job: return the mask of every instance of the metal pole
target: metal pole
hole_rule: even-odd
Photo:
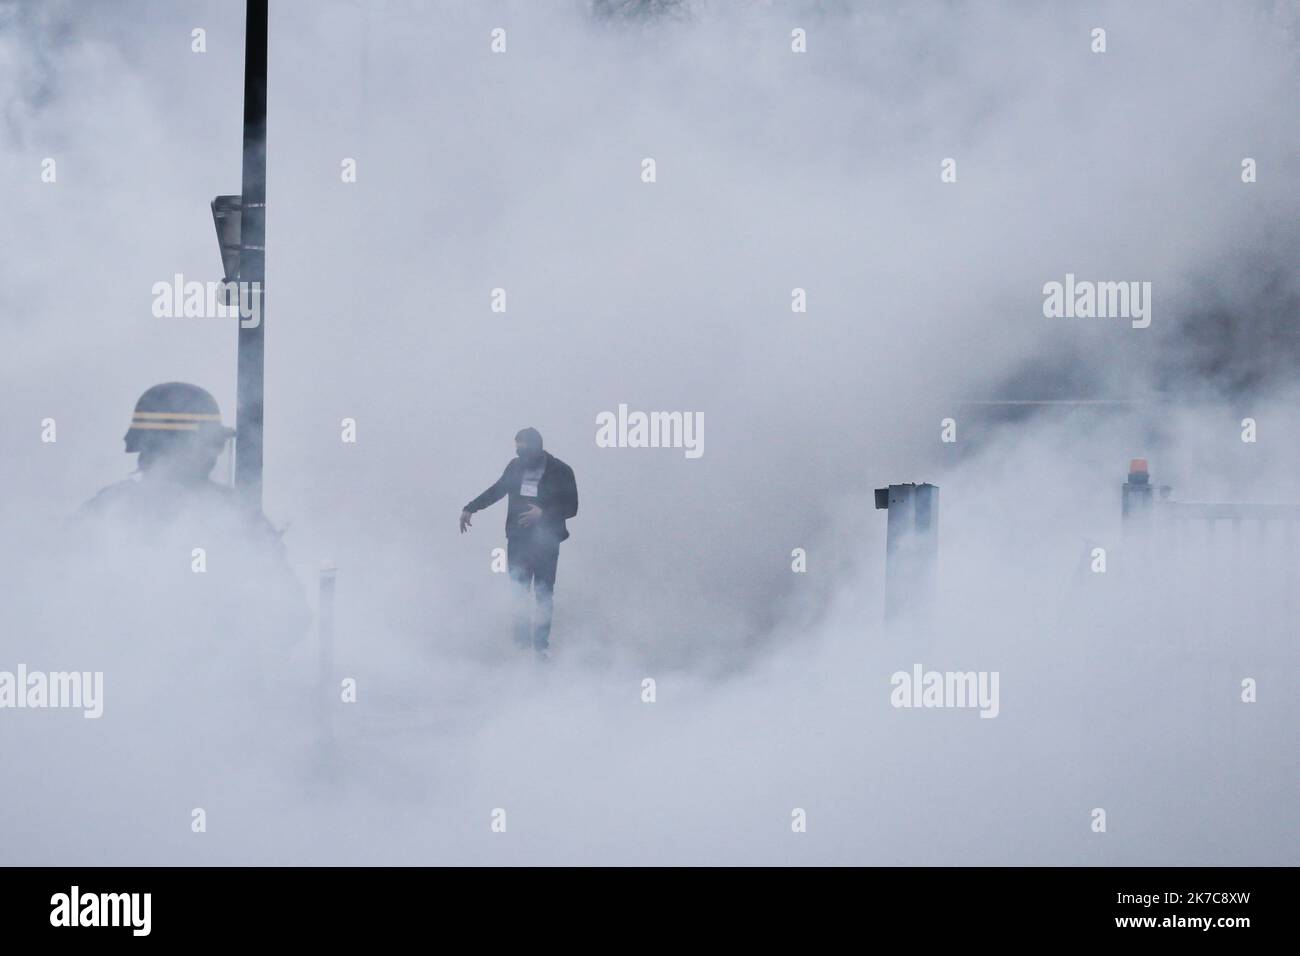
[[[929,626],[934,595],[938,546],[938,487],[928,483],[919,484],[907,483],[874,490],[876,509],[887,510],[885,620],[891,631],[901,634],[909,629],[923,631]]]
[[[1131,459],[1127,480],[1122,487],[1121,502],[1121,513],[1123,529],[1126,533],[1145,532],[1150,526],[1152,513],[1153,497],[1153,488],[1150,483],[1147,459]]]
[[[335,589],[337,569],[332,561],[324,561],[319,573],[318,614],[318,680],[317,701],[320,725],[325,736],[329,737],[332,724],[330,717],[333,711],[334,697]]]
[[[262,503],[265,297],[265,249],[266,95],[268,0],[248,0],[246,24],[242,188],[239,277],[241,293],[250,297],[249,306],[256,309],[257,322],[240,318],[238,338],[235,484],[246,503],[260,511]],[[261,294],[253,294],[253,282]]]

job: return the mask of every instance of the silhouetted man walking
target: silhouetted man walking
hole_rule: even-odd
[[[578,499],[574,472],[568,465],[543,450],[542,436],[534,428],[524,428],[515,437],[517,457],[509,461],[498,481],[465,506],[460,516],[460,530],[463,534],[471,525],[471,516],[508,495],[506,522],[508,570],[516,589],[514,639],[521,648],[533,647],[540,659],[547,660],[559,546],[569,535],[565,521],[578,513]],[[536,622],[531,620],[534,600],[536,605]]]

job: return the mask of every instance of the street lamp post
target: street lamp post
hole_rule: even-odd
[[[262,500],[264,392],[265,268],[266,95],[268,0],[248,0],[246,22],[242,186],[239,233],[239,278],[241,294],[255,296],[254,288],[260,290],[260,301],[248,303],[260,310],[257,324],[240,322],[238,332],[235,484],[246,503],[260,511]]]

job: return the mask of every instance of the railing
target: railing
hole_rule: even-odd
[[[1140,577],[1152,613],[1158,612],[1161,628],[1172,633],[1189,648],[1211,655],[1252,658],[1273,657],[1294,647],[1293,635],[1300,571],[1296,549],[1300,505],[1254,502],[1201,502],[1173,500],[1171,487],[1151,485],[1146,459],[1134,459],[1122,491],[1122,520],[1131,576]]]

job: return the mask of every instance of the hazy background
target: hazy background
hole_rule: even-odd
[[[0,3],[0,174],[3,184],[3,568],[13,588],[2,669],[106,668],[105,714],[0,711],[3,752],[22,769],[4,790],[2,859],[14,862],[1047,863],[1296,863],[1294,568],[1258,543],[1237,555],[1125,557],[1117,488],[1135,455],[1182,499],[1300,502],[1297,397],[1297,5],[682,3],[667,16],[602,15],[584,3],[272,2],[269,59],[266,505],[309,592],[322,558],[340,565],[338,678],[358,679],[359,702],[333,706],[334,750],[322,751],[314,708],[299,706],[316,675],[310,635],[273,670],[235,648],[239,634],[111,555],[74,548],[78,566],[111,564],[121,581],[90,593],[66,583],[67,552],[48,546],[75,506],[134,467],[120,443],[137,395],[156,381],[191,380],[213,391],[233,424],[235,323],[151,316],[153,282],[220,277],[208,201],[239,190],[244,5],[226,3]],[[457,535],[459,508],[498,476],[525,424],[576,470],[582,506],[560,555],[552,667],[513,658],[504,575],[490,573],[491,549],[504,544],[500,506]],[[941,485],[941,634],[919,648],[880,632],[884,514],[873,511],[873,487],[927,479]],[[927,668],[1001,671],[1001,716],[889,708],[889,674],[919,661]],[[1041,288],[1066,276],[1153,282],[1153,322],[1043,318]],[[704,412],[704,453],[595,447],[595,416],[618,407]],[[124,593],[148,591],[160,613],[141,625]],[[191,683],[202,659],[217,705],[201,709]],[[1129,404],[993,406],[991,400],[1104,400]],[[1107,578],[1082,564],[1093,546],[1113,549]],[[1259,703],[1239,703],[1241,678],[1259,680]],[[190,833],[190,808],[208,810],[208,833]],[[1091,808],[1107,808],[1108,833],[1089,832]],[[790,833],[791,808],[808,810],[808,833]],[[1239,441],[1243,416],[1259,421],[1258,443]],[[489,832],[493,807],[509,811],[508,833]],[[508,289],[508,313],[489,311],[492,288]],[[789,52],[793,27],[808,30],[808,53]],[[492,28],[507,29],[507,54],[488,51]],[[790,573],[794,547],[808,549],[808,574]],[[792,288],[807,289],[808,314],[790,312]],[[58,443],[39,442],[44,417],[58,420]],[[1108,52],[1091,53],[1090,29],[1107,29]],[[958,442],[939,442],[942,418],[957,419]],[[57,184],[39,181],[43,157],[57,159]],[[357,419],[357,444],[339,441],[343,417]],[[206,28],[208,53],[190,52],[192,28]],[[642,158],[656,158],[658,183],[640,182]],[[957,159],[958,182],[939,182],[943,158]],[[1259,182],[1240,182],[1245,156],[1258,160]],[[358,183],[339,181],[344,157],[357,159]],[[657,679],[658,702],[640,702],[642,678]],[[203,598],[230,611],[239,593]]]

